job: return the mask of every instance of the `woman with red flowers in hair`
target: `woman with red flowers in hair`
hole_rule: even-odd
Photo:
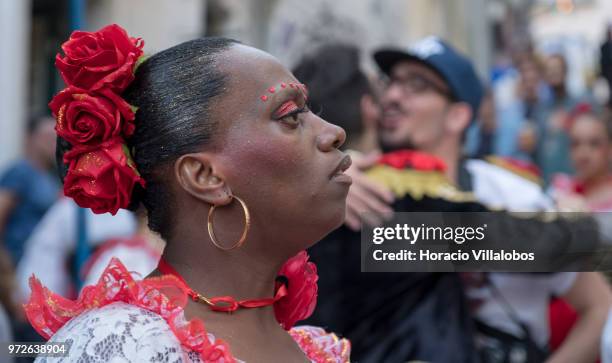
[[[610,164],[612,160],[612,133],[609,116],[593,109],[587,104],[580,104],[568,119],[568,130],[571,143],[570,148],[570,156],[576,175],[572,177],[566,174],[556,174],[553,179],[551,190],[561,207],[569,209],[576,209],[600,212],[608,212],[612,210],[612,175],[610,171]]]
[[[342,129],[324,121],[307,109],[307,89],[273,57],[259,50],[222,38],[204,38],[183,43],[144,59],[142,40],[129,37],[121,27],[112,25],[92,33],[76,31],[62,47],[63,53],[55,62],[67,86],[49,104],[57,120],[58,162],[63,175],[65,194],[96,213],[116,213],[119,208],[146,208],[150,229],[160,234],[167,243],[157,270],[143,280],[135,280],[118,259],[112,260],[96,284],[85,287],[76,302],[48,291],[34,276],[31,280],[32,296],[25,307],[27,316],[39,333],[54,342],[72,342],[68,356],[57,361],[260,362],[344,362],[349,360],[350,343],[318,328],[293,326],[313,313],[317,295],[317,273],[304,250],[342,223],[350,178],[343,174],[351,160],[338,149],[346,137]]]

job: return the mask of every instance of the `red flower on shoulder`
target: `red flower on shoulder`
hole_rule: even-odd
[[[317,283],[318,279],[316,265],[312,262],[308,261],[309,257],[306,251],[301,251],[295,256],[289,259],[283,266],[279,272],[279,276],[284,277],[287,281],[287,286],[288,294],[274,304],[274,310],[276,318],[283,328],[287,330],[291,329],[297,321],[303,320],[309,317],[313,312],[316,306],[318,287]]]

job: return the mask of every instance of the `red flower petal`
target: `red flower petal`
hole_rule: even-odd
[[[318,287],[317,283],[318,277],[316,267],[313,263],[308,261],[309,256],[306,251],[302,251],[295,256],[291,258],[284,264],[279,273],[280,276],[284,276],[288,281],[288,295],[275,303],[274,306],[275,316],[284,329],[288,330],[295,325],[296,322],[307,318],[311,315],[316,306]]]

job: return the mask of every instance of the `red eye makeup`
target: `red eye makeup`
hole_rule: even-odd
[[[292,114],[296,111],[300,110],[300,108],[293,99],[288,101],[284,102],[278,109],[275,113],[274,116],[275,118],[280,119]]]

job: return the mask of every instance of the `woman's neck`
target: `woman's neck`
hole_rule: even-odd
[[[224,251],[217,249],[207,238],[203,238],[199,241],[190,241],[185,238],[168,242],[162,257],[182,276],[191,289],[208,298],[220,296],[230,296],[237,300],[245,300],[269,298],[274,296],[275,279],[282,262],[274,261],[249,254],[243,249]],[[225,321],[245,323],[250,322],[263,326],[278,327],[272,306],[257,308],[242,308],[231,314],[219,312],[213,312],[207,305],[199,304],[202,308],[191,310],[209,322],[213,320],[221,322]]]
[[[596,192],[600,188],[608,184],[612,181],[612,175],[606,171],[604,171],[588,179],[583,180],[582,184],[586,195],[592,192]]]
[[[431,153],[430,154],[437,157],[445,163],[446,168],[444,173],[448,181],[454,184],[457,184],[459,179],[458,174],[459,159],[461,154],[459,143],[452,140],[447,140],[447,141],[439,143],[433,148],[427,152]]]

